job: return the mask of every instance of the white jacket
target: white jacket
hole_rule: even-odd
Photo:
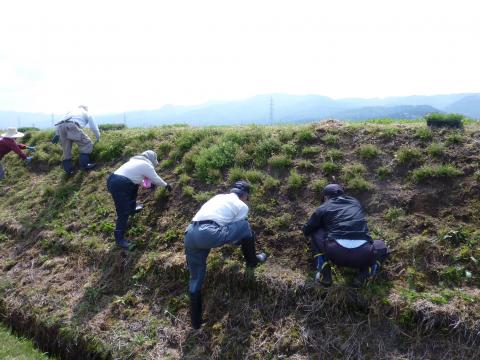
[[[229,194],[220,194],[215,196],[206,202],[195,215],[192,221],[200,221],[211,220],[222,226],[226,225],[233,222],[246,219],[250,208],[234,193]]]
[[[141,184],[141,183],[145,177],[151,180],[152,183],[158,186],[166,187],[167,183],[157,174],[153,165],[146,157],[142,155],[138,155],[133,157],[114,172],[114,174],[120,175],[126,177],[136,184]]]
[[[67,120],[73,122],[77,123],[81,127],[86,127],[87,123],[94,134],[97,140],[100,140],[100,134],[99,129],[93,117],[87,111],[80,107],[78,107],[65,115],[59,123]]]

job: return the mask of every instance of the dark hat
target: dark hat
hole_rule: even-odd
[[[324,188],[323,193],[323,195],[332,198],[339,196],[344,195],[344,191],[342,187],[340,185],[336,184],[329,184]]]
[[[241,180],[236,182],[235,182],[230,190],[230,193],[234,193],[238,195],[239,196],[241,196],[246,193],[249,194],[250,192],[251,187],[249,183],[245,181]]]

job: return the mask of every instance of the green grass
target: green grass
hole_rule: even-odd
[[[362,159],[371,159],[375,158],[380,154],[380,150],[374,145],[370,144],[360,146],[357,150],[357,152]]]
[[[451,165],[445,165],[432,165],[434,166],[426,165],[412,171],[411,175],[412,179],[416,182],[421,182],[426,181],[430,179],[446,179],[455,177],[459,176],[463,174],[463,172]]]
[[[7,360],[45,360],[49,359],[49,357],[35,348],[33,344],[29,339],[19,338],[11,334],[9,330],[2,325],[0,325],[0,359]]]
[[[422,155],[421,151],[417,148],[410,146],[403,146],[395,154],[396,158],[400,164],[407,164],[418,163],[422,159]]]

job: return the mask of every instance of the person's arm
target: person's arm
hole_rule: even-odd
[[[157,174],[153,166],[153,165],[144,164],[144,172],[143,176],[146,177],[151,180],[152,183],[157,186],[167,187],[168,184]]]
[[[246,219],[248,215],[249,209],[247,205],[242,201],[239,198],[239,201],[235,204],[237,209],[237,213],[235,216],[234,221],[238,221]]]
[[[314,231],[323,226],[323,219],[324,211],[321,206],[314,211],[307,223],[303,226],[302,230],[305,236],[310,236]]]
[[[23,144],[17,144],[14,139],[10,139],[10,141],[6,142],[7,146],[19,156],[22,160],[26,160],[27,159],[27,155],[21,151],[21,149],[19,145],[23,145],[24,146]]]
[[[87,114],[88,122],[90,128],[94,134],[98,142],[100,139],[100,132],[98,127],[93,117],[93,116]]]
[[[23,150],[27,149],[28,147],[27,145],[19,143],[16,143],[19,148]]]

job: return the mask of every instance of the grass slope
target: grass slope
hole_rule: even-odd
[[[431,130],[418,123],[398,124],[346,124],[330,122],[303,126],[190,128],[181,126],[106,132],[93,151],[100,168],[90,173],[77,173],[72,179],[64,179],[60,168],[61,150],[48,142],[51,132],[34,132],[27,141],[39,148],[29,169],[10,154],[5,160],[8,178],[0,187],[0,302],[4,313],[33,319],[68,341],[86,341],[88,349],[116,358],[251,359],[296,358],[472,359],[479,356],[480,319],[479,230],[480,217],[478,147],[480,128],[473,123],[461,131],[443,129]],[[298,228],[319,204],[319,194],[325,183],[341,182],[350,194],[360,199],[365,206],[373,236],[384,239],[395,252],[379,278],[361,290],[350,288],[351,270],[335,269],[335,286],[326,290],[313,284],[313,266],[307,242]],[[252,273],[244,270],[239,249],[227,247],[211,251],[204,293],[207,322],[200,332],[190,330],[186,284],[188,277],[183,254],[183,231],[200,205],[212,195],[227,190],[231,181],[246,177],[255,187],[250,202],[252,226],[259,236],[259,246],[270,254],[268,265],[262,265]],[[108,174],[134,154],[151,148],[160,155],[160,174],[175,186],[173,193],[141,191],[139,197],[146,205],[145,210],[133,218],[128,233],[137,249],[127,254],[113,247],[114,204],[104,185]],[[80,358],[66,348],[63,357]]]
[[[0,326],[0,358],[4,360],[46,360],[50,358],[37,350],[36,350],[33,345],[29,340],[18,338],[11,334],[9,330],[2,326]]]

